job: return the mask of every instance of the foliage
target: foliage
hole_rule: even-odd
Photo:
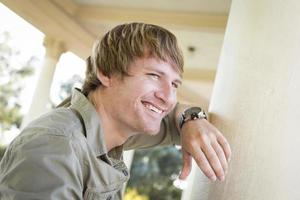
[[[143,195],[139,194],[137,190],[132,188],[127,188],[126,193],[124,197],[124,200],[149,200],[149,198],[145,195]]]
[[[21,113],[21,105],[20,94],[24,87],[25,79],[34,73],[34,69],[31,64],[37,59],[34,56],[25,61],[21,61],[20,56],[20,52],[12,47],[10,42],[12,38],[8,32],[4,32],[0,34],[0,91],[0,134],[9,129],[13,126],[20,127],[23,115]]]
[[[181,190],[180,190],[173,186],[173,182],[178,175],[182,165],[181,153],[173,147],[164,147],[166,148],[157,147],[157,148],[146,150],[136,150],[135,153],[134,158],[131,169],[131,177],[128,183],[127,187],[136,189],[139,193],[148,196],[150,200],[175,200],[181,198]]]
[[[73,87],[75,87],[77,85],[81,85],[83,82],[82,78],[78,75],[77,74],[73,75],[70,79],[66,81],[61,83],[60,88],[59,96],[60,100],[64,100],[66,98],[71,95]]]

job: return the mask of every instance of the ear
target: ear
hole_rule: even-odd
[[[111,86],[111,78],[108,76],[104,75],[101,71],[97,71],[97,77],[103,86],[107,87]]]

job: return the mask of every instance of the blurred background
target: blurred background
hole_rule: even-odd
[[[158,200],[162,199],[201,200],[292,200],[300,198],[300,172],[300,137],[299,133],[300,109],[300,56],[300,2],[296,0],[184,0],[154,0],[148,1],[126,0],[0,0],[0,137],[2,153],[4,148],[20,131],[28,122],[51,109],[59,102],[70,94],[72,87],[81,85],[85,69],[84,60],[89,56],[93,42],[111,28],[118,24],[135,21],[158,24],[170,30],[177,36],[185,58],[183,84],[178,91],[178,101],[183,102],[195,103],[209,111],[209,119],[226,137],[232,148],[232,158],[225,182],[210,182],[195,165],[187,181],[179,184],[176,179],[181,167],[181,154],[179,149],[173,147],[139,151],[130,151],[125,153],[125,162],[131,169],[132,178],[128,183],[125,192],[125,200]]]
[[[84,60],[90,53],[92,45],[96,38],[100,37],[108,30],[118,24],[135,21],[158,24],[172,31],[177,36],[185,58],[185,70],[183,84],[178,93],[178,101],[198,104],[207,110],[221,51],[231,0],[189,0],[185,1],[173,0],[160,1],[116,0],[112,1],[98,0],[22,0],[5,0],[0,2],[0,142],[2,155],[6,147],[27,123],[53,107],[65,98],[70,95],[73,87],[80,87],[84,78],[85,66]],[[183,199],[181,190],[173,185],[181,168],[181,150],[173,147],[148,149],[128,153],[127,159],[128,165],[131,165],[131,178],[126,187],[125,200],[143,200],[166,200]]]

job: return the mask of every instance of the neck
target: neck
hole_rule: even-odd
[[[99,88],[94,91],[90,92],[88,96],[88,100],[93,104],[97,112],[100,117],[100,121],[104,136],[105,144],[108,152],[112,149],[125,143],[129,136],[124,132],[124,129],[120,128],[115,121],[113,117],[110,113],[110,103],[109,99],[107,99],[106,95],[102,94],[102,93]]]

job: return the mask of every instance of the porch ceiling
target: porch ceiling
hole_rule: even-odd
[[[184,53],[185,61],[185,79],[193,81],[201,79],[205,81],[213,81],[221,49],[231,1],[229,0],[187,0],[183,1],[179,0],[153,0],[149,1],[131,0],[24,0],[1,0],[4,4],[26,20],[38,28],[47,35],[58,39],[64,42],[66,48],[81,57],[86,58],[90,53],[91,48],[94,41],[112,27],[121,23],[137,21],[158,24],[171,30],[177,37]]]

